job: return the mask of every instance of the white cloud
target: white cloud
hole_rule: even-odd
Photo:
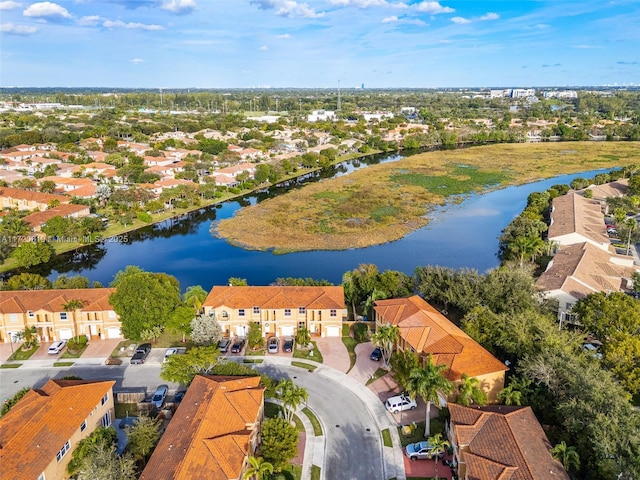
[[[195,0],[170,0],[169,2],[165,3],[161,7],[162,9],[178,14],[184,14],[192,12],[196,7],[197,9],[197,4]]]
[[[146,61],[142,59],[138,58],[134,58],[130,60],[129,61],[129,62],[135,64],[133,65],[137,65],[141,63],[145,63]]]
[[[29,17],[56,17],[71,18],[71,14],[63,7],[55,3],[49,2],[41,2],[30,5],[23,13],[23,15]]]
[[[382,23],[391,23],[398,22],[398,17],[396,16],[390,16],[382,19]]]
[[[306,3],[302,3],[295,0],[250,0],[250,3],[256,5],[261,9],[267,10],[274,9],[277,16],[292,17],[315,18],[319,18],[324,16],[324,12],[317,12]]]
[[[15,25],[11,23],[0,24],[0,32],[16,35],[29,35],[33,34],[37,32],[37,28],[32,26],[20,25]]]
[[[418,11],[431,14],[451,13],[455,11],[453,8],[441,6],[439,2],[435,1],[424,1],[415,5],[415,7]]]
[[[458,24],[467,24],[471,23],[471,20],[467,19],[466,18],[457,16],[457,17],[450,18],[452,22]]]
[[[259,50],[263,51],[267,51],[268,49],[269,48],[265,45],[263,45],[259,47]]]
[[[135,22],[130,22],[126,23],[120,20],[113,21],[107,20],[102,23],[105,28],[114,28],[137,29],[147,30],[149,31],[164,30],[164,27],[160,25],[146,24],[139,23]]]
[[[10,1],[0,1],[0,10],[9,10],[17,8],[21,6],[21,3],[9,0]]]
[[[281,39],[290,39],[291,37],[291,35],[287,33],[285,34],[277,35],[276,38]]]
[[[490,12],[486,14],[480,17],[479,16],[479,20],[484,21],[492,20],[496,20],[500,18],[500,17],[497,13],[493,12]]]
[[[330,3],[334,5],[345,6],[354,6],[360,8],[367,8],[375,6],[387,6],[387,0],[330,0],[329,4]]]
[[[77,19],[77,24],[81,26],[95,26],[99,24],[102,19],[100,16],[96,15],[90,15],[92,16],[87,16],[81,17],[78,21]]]

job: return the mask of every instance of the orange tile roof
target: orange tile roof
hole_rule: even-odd
[[[84,304],[80,311],[97,311],[114,310],[109,301],[109,296],[117,290],[114,288],[88,288],[86,289],[63,289],[39,290],[0,291],[0,313],[6,314],[11,313],[24,313],[28,311],[34,311],[42,310],[50,312],[63,312],[63,305],[72,300],[81,300]]]
[[[41,474],[72,435],[79,430],[82,423],[99,403],[104,396],[111,391],[115,381],[94,382],[78,380],[49,380],[41,389],[29,391],[7,414],[0,418],[0,452],[2,459],[2,478],[11,479],[35,479]]]
[[[262,308],[279,309],[304,307],[308,309],[345,309],[343,286],[214,286],[202,305],[206,307],[216,308],[224,306],[230,308],[250,308],[256,306]]]
[[[562,465],[549,454],[551,446],[543,430],[530,407],[487,406],[483,407],[467,407],[449,403],[451,425],[455,432],[455,437],[462,453],[462,459],[466,464],[468,478],[478,480],[508,479],[515,480],[547,480],[551,478],[562,480],[569,480],[568,476]]]
[[[140,480],[167,478],[178,480],[219,480],[238,479],[244,467],[246,457],[250,454],[250,439],[254,434],[253,427],[260,419],[264,397],[264,388],[259,385],[261,377],[196,376],[140,477]]]
[[[58,216],[65,218],[83,212],[88,216],[90,212],[90,206],[71,204],[64,204],[42,211],[33,213],[23,217],[23,221],[30,225],[32,227],[39,227],[45,224],[49,220]]]
[[[374,308],[379,322],[398,326],[400,330],[400,336],[418,353],[424,355],[432,355],[434,364],[438,365],[445,364],[449,368],[445,372],[445,376],[452,381],[460,380],[464,374],[474,377],[486,374],[509,370],[506,366],[445,317],[418,295],[407,298],[380,300],[376,301]]]
[[[40,203],[47,204],[53,200],[57,200],[61,203],[68,203],[72,200],[68,196],[44,193],[40,192],[20,189],[9,187],[0,187],[0,196],[9,198],[25,200],[31,201],[35,201]]]

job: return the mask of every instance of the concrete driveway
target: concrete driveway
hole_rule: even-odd
[[[333,368],[343,373],[349,372],[350,364],[350,358],[346,347],[342,341],[341,337],[313,337],[312,340],[316,342],[317,347],[322,355],[323,359],[323,364]]]
[[[374,348],[372,342],[364,342],[355,346],[356,361],[354,368],[349,371],[348,375],[364,385],[368,382],[376,371],[384,365],[382,361],[374,361],[370,359],[370,355]]]

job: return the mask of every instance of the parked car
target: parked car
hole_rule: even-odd
[[[55,341],[48,349],[48,354],[59,354],[64,348],[66,344],[65,340]]]
[[[226,337],[224,338],[223,338],[219,341],[218,345],[220,352],[224,353],[228,352],[229,348],[231,344],[231,339]]]
[[[283,351],[287,353],[291,353],[293,349],[293,339],[289,338],[288,338],[284,340],[283,345]]]
[[[151,343],[146,343],[138,346],[135,352],[130,361],[130,364],[143,364],[151,351]]]
[[[168,387],[165,385],[160,385],[156,390],[152,398],[151,402],[157,409],[161,409],[164,404],[166,396],[168,392]]]
[[[376,347],[371,353],[370,355],[370,359],[374,361],[380,361],[382,358],[382,351],[380,347]]]
[[[269,338],[268,343],[268,352],[271,353],[278,353],[279,349],[279,341],[278,337],[273,337]]]
[[[177,392],[176,392],[174,396],[174,403],[180,403],[184,397],[186,393],[186,391],[182,390]]]
[[[237,339],[233,344],[231,348],[231,353],[240,353],[244,347],[246,341],[243,337],[243,339]]]
[[[401,411],[407,410],[411,410],[416,409],[417,405],[416,401],[405,394],[401,394],[397,396],[391,397],[385,402],[385,406],[387,410],[393,413],[397,413]]]
[[[168,348],[166,351],[164,356],[163,363],[167,361],[169,357],[173,355],[178,353],[178,349],[176,348]]]
[[[138,417],[132,416],[128,416],[126,417],[121,419],[118,425],[120,429],[123,429],[127,427],[127,426],[131,426],[135,425],[138,419]]]
[[[411,460],[426,459],[432,459],[436,456],[435,454],[433,445],[426,441],[419,442],[410,444],[405,447],[405,453],[407,457]],[[444,457],[444,452],[440,452],[437,457],[441,459]]]

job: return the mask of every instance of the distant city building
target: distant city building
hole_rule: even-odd
[[[319,121],[334,120],[336,117],[335,111],[321,110],[313,110],[311,114],[309,115],[307,121],[312,122]]]
[[[510,93],[511,98],[523,98],[534,97],[535,95],[535,89],[523,89],[517,88],[511,90],[511,95]]]
[[[544,92],[544,95],[543,93],[544,98],[560,98],[573,99],[578,98],[578,93],[574,90],[564,90],[562,91],[552,91]]]

